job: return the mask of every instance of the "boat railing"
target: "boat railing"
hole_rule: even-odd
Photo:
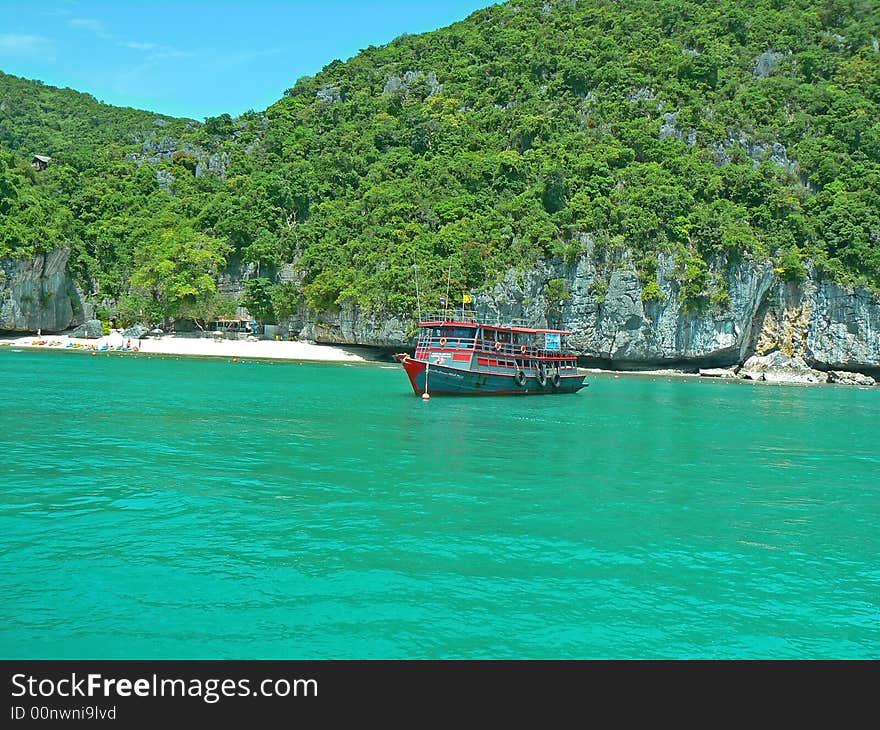
[[[473,324],[482,324],[500,327],[533,327],[534,324],[523,319],[503,318],[499,315],[489,316],[486,312],[478,315],[472,310],[458,308],[460,309],[447,309],[423,313],[419,317],[420,322],[429,322],[448,323],[457,322]]]
[[[575,359],[574,355],[557,350],[549,350],[524,343],[514,343],[476,338],[432,335],[421,335],[418,339],[416,346],[416,351],[433,350],[474,350],[481,354],[511,357],[522,359]]]
[[[451,322],[480,323],[475,314],[472,310],[454,309],[439,310],[421,313],[419,317],[420,321],[435,322]]]

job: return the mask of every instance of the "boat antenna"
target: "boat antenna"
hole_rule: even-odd
[[[421,321],[420,296],[419,292],[418,277],[418,273],[415,255],[413,255],[413,262],[415,277],[415,285],[417,304],[417,312],[418,320]]]
[[[447,285],[445,306],[448,312],[449,302],[450,289],[451,271],[451,264],[448,269],[447,280]],[[454,317],[454,310],[453,315]]]

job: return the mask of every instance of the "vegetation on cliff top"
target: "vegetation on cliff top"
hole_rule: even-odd
[[[777,0],[694,2],[679,0],[520,0],[489,8],[447,28],[366,49],[347,62],[333,61],[313,78],[302,78],[266,113],[208,119],[204,124],[100,105],[88,96],[0,75],[0,144],[9,151],[0,162],[1,253],[27,254],[65,242],[72,246],[75,271],[98,299],[157,305],[159,294],[145,284],[158,256],[174,241],[176,260],[200,262],[188,286],[174,287],[161,306],[169,317],[216,297],[210,276],[228,260],[250,262],[271,282],[284,262],[295,264],[297,292],[288,284],[274,286],[279,309],[292,310],[297,296],[319,311],[353,301],[374,310],[409,311],[413,303],[413,261],[427,290],[443,291],[450,271],[454,289],[479,289],[509,267],[527,267],[542,257],[574,261],[588,248],[606,270],[631,259],[654,297],[657,257],[672,256],[680,263],[680,297],[687,307],[725,306],[724,262],[746,254],[772,260],[781,277],[803,277],[806,261],[850,283],[880,287],[880,12],[872,0]],[[53,156],[49,170],[34,174],[26,164],[34,152]]]

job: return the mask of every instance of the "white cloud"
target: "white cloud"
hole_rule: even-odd
[[[157,61],[169,59],[186,58],[194,56],[193,52],[181,50],[151,42],[131,41],[124,41],[118,43],[122,47],[146,53],[146,61]]]
[[[189,58],[195,55],[193,52],[174,49],[172,48],[163,48],[156,53],[150,56],[150,60],[160,60],[180,58]]]
[[[48,39],[41,36],[17,34],[0,34],[0,51],[4,51],[12,53],[31,54],[45,53],[51,50],[52,44]]]
[[[89,18],[74,18],[68,21],[69,26],[91,32],[102,38],[106,38],[110,37],[105,27],[101,21]]]
[[[136,40],[121,40],[116,36],[108,31],[104,24],[99,20],[91,18],[83,18],[79,17],[68,20],[68,25],[94,34],[104,40],[112,42],[121,47],[145,53],[147,61],[158,61],[170,59],[188,58],[194,56],[192,52],[180,50],[167,46],[152,42]]]
[[[159,47],[157,44],[148,42],[127,41],[121,43],[122,46],[127,48],[144,51],[149,51],[157,49]]]

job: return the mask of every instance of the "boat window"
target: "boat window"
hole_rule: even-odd
[[[438,336],[441,336],[457,338],[472,338],[475,334],[475,328],[471,327],[444,327],[441,334],[437,329]]]

